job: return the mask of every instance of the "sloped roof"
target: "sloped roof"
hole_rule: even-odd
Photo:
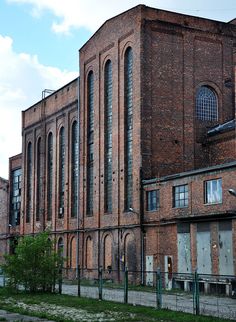
[[[235,128],[235,119],[233,119],[225,123],[221,124],[218,125],[208,130],[207,135],[209,136],[213,136],[217,134],[222,133],[236,129]]]

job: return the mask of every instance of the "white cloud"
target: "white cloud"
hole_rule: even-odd
[[[79,73],[75,72],[60,71],[60,69],[40,64],[38,60],[37,56],[32,56],[25,53],[16,54],[13,49],[13,40],[9,37],[0,36],[0,176],[7,178],[8,176],[8,158],[21,152],[21,111],[27,108],[41,99],[41,92],[46,88],[53,89],[57,89],[64,85],[76,77]]]
[[[66,33],[70,32],[70,29],[73,28],[85,27],[91,31],[94,31],[104,23],[104,21],[134,6],[139,4],[140,2],[136,0],[121,0],[117,1],[103,0],[98,1],[96,0],[69,0],[65,1],[59,0],[8,0],[8,2],[15,3],[24,4],[28,4],[32,5],[32,9],[31,13],[38,16],[42,14],[43,10],[48,10],[52,12],[59,20],[53,22],[52,29],[56,32],[62,32]],[[155,0],[144,1],[148,5],[156,7],[158,2]],[[168,0],[164,1],[168,3]]]
[[[44,10],[49,10],[58,19],[52,23],[52,29],[56,32],[65,33],[69,33],[72,28],[76,28],[85,27],[91,31],[95,31],[98,28],[108,19],[134,6],[141,4],[139,0],[118,0],[114,1],[108,0],[57,0],[6,0],[10,3],[26,4],[31,5],[31,13],[35,16],[40,16]],[[221,0],[198,0],[197,2],[186,0],[143,0],[142,3],[148,6],[195,15],[198,15],[220,20],[228,19],[229,20],[234,18],[231,11],[236,9],[235,8],[234,0],[229,0],[223,4]]]

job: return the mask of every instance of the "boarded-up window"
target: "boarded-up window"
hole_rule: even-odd
[[[136,250],[134,238],[131,234],[127,234],[125,238],[124,249],[124,264],[127,269],[131,271],[134,270],[136,270]]]
[[[111,268],[112,266],[112,240],[110,235],[107,235],[104,239],[104,269]]]
[[[88,269],[92,269],[93,267],[93,241],[91,237],[89,236],[86,241],[86,268]]]
[[[71,241],[70,254],[70,258],[71,268],[76,268],[76,239],[73,237]]]

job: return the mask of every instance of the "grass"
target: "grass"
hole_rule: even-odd
[[[190,314],[166,310],[157,310],[153,308],[138,306],[127,305],[123,304],[106,301],[100,301],[92,299],[82,298],[67,295],[45,294],[29,294],[21,292],[19,293],[13,293],[5,289],[0,289],[0,307],[8,311],[31,315],[54,320],[60,322],[68,322],[75,321],[69,317],[57,316],[48,310],[45,312],[40,312],[40,310],[33,312],[28,309],[17,307],[14,303],[22,302],[28,305],[41,305],[42,307],[46,305],[57,305],[69,312],[73,309],[83,310],[91,314],[107,314],[107,318],[103,320],[94,318],[90,321],[112,321],[109,317],[109,315],[112,311],[116,316],[115,321],[140,321],[144,322],[151,321],[174,322],[210,322],[231,321],[229,320],[225,320],[212,317],[202,316],[197,316]],[[88,320],[80,320],[84,322]],[[9,303],[9,297],[11,300]]]

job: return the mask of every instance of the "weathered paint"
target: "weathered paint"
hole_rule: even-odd
[[[153,256],[146,256],[146,284],[147,285],[153,286]]]
[[[197,234],[197,263],[198,273],[203,274],[211,274],[212,269],[211,256],[211,244],[210,231],[198,231]]]
[[[232,238],[232,230],[219,230],[219,274],[222,275],[233,275],[234,273],[233,260]]]
[[[178,233],[177,239],[178,245],[178,272],[181,273],[191,273],[191,254],[190,237],[190,233]]]

